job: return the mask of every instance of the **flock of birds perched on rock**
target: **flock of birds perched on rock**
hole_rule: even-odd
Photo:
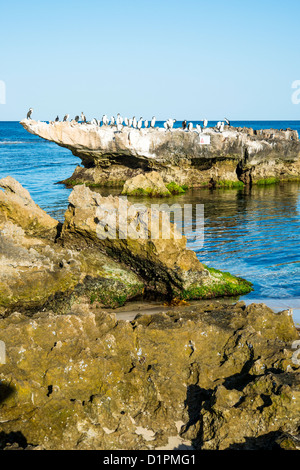
[[[79,115],[75,116],[74,120],[76,123],[89,124],[97,126],[114,126],[117,128],[117,132],[122,132],[123,128],[127,127],[136,129],[141,130],[144,123],[144,128],[155,128],[156,119],[154,115],[150,121],[146,120],[143,120],[142,116],[138,121],[135,116],[131,118],[124,117],[124,120],[118,112],[116,119],[113,115],[110,119],[106,115],[102,115],[102,121],[95,118],[88,122],[83,112],[82,112],[80,117]],[[230,121],[225,117],[225,122],[221,121],[217,122],[216,128],[219,132],[223,132],[225,127],[225,123],[230,127]],[[171,131],[177,119],[169,119],[164,123],[164,127],[166,131]],[[193,123],[191,122],[187,123],[185,119],[182,123],[181,129],[189,132],[193,132]],[[203,129],[200,124],[196,124],[195,128],[197,133],[199,134],[207,127],[208,123],[207,119],[203,119]],[[27,114],[27,119],[31,119],[31,116],[34,109],[30,108]],[[69,114],[66,114],[63,118],[63,122],[67,122],[69,118]],[[57,116],[54,122],[59,122],[59,116]]]

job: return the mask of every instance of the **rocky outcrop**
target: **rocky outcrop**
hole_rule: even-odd
[[[251,291],[251,286],[248,282],[225,273],[204,267],[202,263],[198,260],[195,252],[186,248],[186,239],[170,221],[169,215],[150,208],[143,208],[134,206],[125,199],[117,197],[103,197],[98,193],[92,191],[84,185],[79,185],[74,188],[69,198],[70,203],[65,215],[65,220],[59,241],[65,247],[75,247],[90,246],[103,252],[119,262],[128,266],[144,280],[146,291],[156,296],[162,295],[170,299],[175,297],[193,299],[205,298],[223,295],[237,295]]]
[[[132,205],[120,198],[103,197],[83,185],[75,188],[69,198],[70,202],[63,226],[49,216],[33,202],[28,192],[15,180],[8,178],[0,182],[6,189],[6,193],[0,193],[0,266],[0,315],[4,316],[16,310],[30,314],[41,309],[64,313],[77,299],[112,307],[123,305],[129,299],[144,295],[163,297],[169,300],[175,297],[190,299],[204,298],[227,295],[238,295],[252,290],[251,284],[245,280],[207,268],[201,264],[193,251],[186,249],[186,240],[170,222],[168,214],[162,217],[163,225],[159,226],[160,213],[148,209],[137,211]],[[120,224],[122,213],[125,218]],[[120,201],[126,206],[119,207]]]
[[[74,122],[38,122],[31,120],[24,120],[20,122],[26,130],[45,139],[49,140],[69,149],[82,160],[84,167],[77,167],[73,175],[63,182],[71,186],[83,182],[90,185],[114,185],[123,186],[125,181],[142,173],[153,171],[159,172],[165,183],[173,182],[191,187],[200,187],[204,185],[231,185],[259,183],[298,179],[300,175],[300,144],[297,131],[239,129],[226,126],[224,133],[212,128],[206,128],[200,136],[197,132],[187,132],[180,129],[165,130],[160,128],[139,130],[126,127],[119,133],[115,127],[107,126],[100,127],[92,124],[81,124]],[[200,142],[203,136],[211,142]]]
[[[136,450],[178,448],[183,445],[198,449],[258,449],[295,448],[298,441],[300,406],[299,366],[293,362],[293,343],[298,337],[291,317],[286,311],[276,314],[262,304],[246,306],[241,302],[233,306],[210,304],[191,308],[183,313],[178,306],[166,313],[139,316],[133,321],[120,321],[115,315],[99,310],[92,311],[90,305],[81,303],[64,315],[56,315],[50,311],[35,314],[32,318],[16,313],[0,321],[0,339],[6,342],[7,363],[0,366],[0,448],[7,448],[7,443],[15,442],[20,448]]]

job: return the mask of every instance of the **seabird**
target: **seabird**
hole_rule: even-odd
[[[144,123],[144,127],[147,128],[148,128],[149,123],[148,120],[145,120]]]
[[[153,116],[151,120],[150,127],[153,128],[154,128],[156,120],[155,116]]]
[[[81,113],[81,121],[82,123],[86,123],[86,118],[84,114],[83,113],[82,111]]]
[[[98,125],[98,122],[96,118],[93,118],[90,124],[93,125]]]
[[[111,126],[115,125],[116,121],[114,116],[113,117],[112,115],[110,124]]]
[[[142,118],[141,116],[137,124],[138,131],[139,130],[141,130],[142,126]]]
[[[57,116],[55,120],[55,122],[58,122],[59,120],[59,116]]]
[[[125,117],[124,120],[125,126],[128,126],[129,125],[129,121],[127,117]]]
[[[202,131],[201,125],[198,124],[197,123],[196,128],[198,132],[199,135]]]
[[[116,122],[118,124],[123,124],[123,119],[118,112]]]
[[[185,130],[187,126],[187,122],[185,119],[182,123],[182,129]]]
[[[231,125],[229,120],[226,118],[224,118],[226,123],[227,123],[228,127],[229,126]]]
[[[193,129],[193,123],[191,122],[190,121],[187,127],[189,132],[190,131]]]
[[[74,117],[76,118],[74,119],[76,123],[77,122],[79,121],[79,116],[78,115]]]
[[[203,127],[206,128],[208,123],[207,119],[204,119],[203,122]]]
[[[103,125],[106,125],[104,126],[108,125],[108,121],[109,123],[107,116],[105,115],[103,115],[102,120]]]
[[[221,132],[225,131],[224,130],[225,123],[223,122],[220,123],[220,127],[219,131]]]
[[[63,122],[67,121],[69,117],[69,114],[66,114],[63,119]]]
[[[170,129],[172,129],[174,124],[176,121],[176,119],[169,119],[170,127]]]
[[[134,115],[132,122],[133,129],[134,128],[138,127],[137,126],[137,121]]]
[[[131,127],[133,122],[133,119],[131,118],[129,118],[128,122],[128,126]]]
[[[31,109],[30,107],[29,110],[27,114],[27,119],[31,119],[31,115],[33,111],[32,107]]]

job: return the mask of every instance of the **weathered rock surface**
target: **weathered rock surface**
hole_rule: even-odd
[[[123,186],[122,195],[138,195],[159,196],[171,196],[171,192],[167,188],[160,174],[154,171],[142,174],[140,174],[127,180]]]
[[[4,188],[5,191],[0,191],[0,222],[7,221],[15,222],[26,231],[27,234],[35,236],[50,238],[54,239],[57,236],[60,223],[51,217],[36,204],[33,201],[29,193],[20,183],[10,176],[0,179],[0,187]]]
[[[50,308],[61,313],[72,305],[77,298],[87,298],[92,302],[96,301],[102,305],[119,306],[127,300],[142,293],[144,286],[143,280],[128,267],[122,266],[106,255],[90,247],[87,250],[83,243],[81,250],[66,249],[55,242],[59,234],[58,227],[62,225],[53,219],[34,203],[27,191],[13,178],[8,177],[0,181],[0,185],[6,188],[5,193],[0,193],[0,315],[6,315],[16,310],[30,314],[37,310]]]
[[[0,367],[0,447],[7,447],[7,442],[24,447],[51,449],[157,449],[177,447],[184,443],[198,449],[256,449],[295,448],[300,424],[300,391],[299,366],[294,365],[292,343],[298,336],[291,317],[287,311],[276,314],[262,304],[245,307],[243,301],[233,306],[207,304],[184,313],[178,308],[170,309],[169,313],[140,316],[133,321],[118,321],[115,315],[99,310],[92,311],[88,304],[75,305],[66,315],[56,315],[50,312],[37,313],[32,318],[16,313],[0,321],[0,339],[6,343],[7,362]]]
[[[212,287],[211,296],[230,295],[237,295],[251,291],[251,286],[246,281],[205,268],[193,251],[186,248],[186,238],[179,233],[174,225],[170,223],[169,215],[165,214],[160,225],[160,212],[147,208],[137,208],[124,199],[117,197],[104,197],[83,185],[77,185],[69,197],[70,203],[65,215],[65,220],[59,241],[66,247],[70,246],[79,248],[85,245],[95,247],[118,261],[127,265],[144,280],[147,291],[169,297],[182,297],[192,299],[211,297],[207,294]]]
[[[132,206],[126,201],[125,226],[119,223],[119,198],[102,197],[85,186],[77,186],[70,195],[70,203],[63,226],[49,216],[32,201],[28,192],[15,180],[8,178],[0,182],[3,186],[13,188],[0,195],[0,315],[4,316],[16,310],[31,313],[35,311],[51,309],[56,312],[64,312],[76,301],[80,298],[102,305],[116,307],[124,304],[128,299],[149,294],[166,298],[182,297],[192,299],[224,295],[237,295],[251,291],[251,285],[245,281],[226,274],[207,269],[201,264],[192,250],[186,250],[186,237],[181,237],[169,220],[168,216],[163,218],[162,228],[153,222],[159,221],[159,211],[149,214],[149,209],[137,212],[132,210]],[[170,236],[163,240],[161,231],[165,228],[166,235],[170,230]],[[148,220],[152,216],[153,226],[149,227]],[[106,238],[115,231],[116,238]]]
[[[73,175],[64,182],[73,185],[82,182],[92,185],[123,185],[126,180],[139,174],[155,170],[160,173],[164,181],[196,187],[209,184],[226,185],[242,183],[250,184],[268,180],[280,181],[298,179],[300,175],[300,144],[297,131],[240,129],[228,127],[222,133],[212,128],[205,129],[204,134],[210,137],[210,144],[201,145],[198,133],[175,129],[167,132],[163,129],[136,129],[125,127],[122,132],[117,132],[116,127],[106,126],[99,127],[91,124],[80,124],[73,122],[52,122],[48,124],[26,119],[20,122],[26,130],[45,139],[52,141],[71,150],[73,154],[81,158],[84,168],[78,166]]]

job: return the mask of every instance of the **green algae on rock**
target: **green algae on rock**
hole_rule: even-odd
[[[0,391],[1,401],[0,444],[9,435],[21,435],[28,445],[54,450],[102,450],[145,450],[166,448],[171,441],[189,444],[191,449],[269,448],[274,449],[281,434],[288,434],[290,441],[297,437],[299,425],[300,399],[299,366],[293,363],[293,342],[299,338],[291,317],[287,311],[275,313],[263,304],[246,306],[242,301],[234,305],[226,305],[207,303],[184,312],[178,307],[153,315],[140,315],[131,322],[119,320],[114,314],[92,309],[90,303],[73,304],[72,309],[64,315],[56,315],[49,311],[38,313],[31,317],[16,313],[0,321],[0,339],[6,343],[7,363],[0,368]]]
[[[174,298],[197,299],[245,294],[251,290],[251,285],[244,280],[204,267],[194,252],[186,248],[186,238],[180,235],[168,217],[164,217],[162,226],[156,228],[157,238],[153,228],[151,234],[146,222],[153,217],[161,217],[159,212],[150,214],[149,210],[134,212],[128,217],[129,226],[140,226],[136,237],[102,237],[113,230],[113,218],[108,224],[104,216],[107,212],[110,217],[119,209],[120,198],[104,198],[83,185],[76,186],[70,196],[70,203],[62,226],[34,204],[29,195],[20,196],[23,187],[12,179],[8,182],[11,188],[17,188],[19,194],[3,193],[0,208],[0,250],[2,269],[0,275],[0,314],[4,316],[16,310],[30,313],[42,309],[65,313],[78,299],[85,299],[103,306],[117,307],[124,304],[127,300],[145,295],[170,299]],[[161,234],[165,228],[170,230],[169,239],[164,239]],[[31,209],[37,222],[32,225]],[[120,224],[115,229],[120,236]],[[130,214],[130,205],[127,200],[127,209]]]

